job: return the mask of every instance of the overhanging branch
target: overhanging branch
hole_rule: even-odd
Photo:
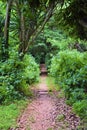
[[[29,45],[33,43],[36,38],[40,33],[43,29],[45,25],[48,21],[52,15],[54,10],[54,6],[55,8],[54,4],[55,5],[53,2],[50,6],[46,16],[44,20],[41,25],[37,28],[33,34],[33,37],[32,35],[29,41],[25,50],[25,54],[26,53],[29,47]]]

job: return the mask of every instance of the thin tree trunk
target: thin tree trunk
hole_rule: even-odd
[[[20,34],[21,32],[21,36],[20,43],[21,41],[19,48],[19,52],[22,53],[20,52],[24,53],[25,47],[25,41],[26,43],[25,36],[25,21],[24,16],[22,11],[20,19],[20,25],[21,27],[20,26],[21,30]]]
[[[4,47],[5,51],[5,52],[4,56],[6,60],[8,57],[8,50],[9,44],[8,46],[9,36],[9,30],[10,22],[11,12],[11,8],[13,0],[9,0],[7,3],[6,16],[5,22],[4,33],[4,45],[5,49]]]

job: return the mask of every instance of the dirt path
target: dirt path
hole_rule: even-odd
[[[75,130],[79,122],[79,118],[78,118],[71,112],[71,108],[66,105],[64,99],[62,98],[57,98],[55,93],[54,93],[51,95],[49,94],[47,85],[46,84],[46,76],[41,76],[41,81],[38,86],[38,89],[35,90],[35,97],[33,101],[28,106],[25,110],[24,112],[18,121],[18,125],[19,127],[15,130]]]

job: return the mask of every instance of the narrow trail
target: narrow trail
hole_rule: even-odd
[[[65,99],[63,98],[59,98],[56,96],[58,93],[56,94],[54,91],[52,95],[49,93],[48,88],[46,84],[46,78],[47,76],[43,74],[42,76],[41,74],[41,81],[38,86],[38,88],[34,90],[35,92],[35,98],[33,100],[27,107],[21,116],[18,121],[18,128],[15,129],[18,130],[76,130],[76,126],[77,126],[79,122],[79,118],[74,115],[71,111],[71,108],[65,104]],[[42,70],[44,70],[43,72],[44,74],[45,69]]]

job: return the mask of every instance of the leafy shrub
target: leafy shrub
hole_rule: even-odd
[[[65,94],[67,98],[67,104],[71,105],[74,104],[76,101],[80,101],[84,99],[87,99],[87,95],[84,93],[84,89],[81,88],[78,88],[79,87],[75,88],[74,90],[70,88],[70,90],[67,91],[65,90],[65,92],[66,94]],[[70,91],[71,90],[71,91]]]
[[[22,62],[17,56],[11,59],[11,56],[7,61],[3,62],[0,63],[0,102],[6,101],[22,97],[23,95],[30,96],[31,94],[30,90],[29,89],[29,85],[33,83],[38,81],[39,79],[39,67],[32,56],[28,55],[25,55]]]
[[[79,115],[82,119],[86,119],[85,118],[87,119],[87,100],[81,100],[83,101],[79,101],[73,104],[73,111]]]
[[[53,57],[52,62],[50,68],[50,75],[54,77],[57,84],[58,84],[62,87],[65,92],[65,95],[67,99],[67,103],[70,105],[71,105],[79,101],[80,102],[87,99],[87,92],[86,94],[87,90],[87,53],[85,52],[86,53],[81,53],[75,50],[69,51],[71,50],[67,50],[63,51],[60,51],[58,55]],[[84,116],[84,113],[83,114]]]
[[[62,51],[56,56],[52,59],[52,63],[50,69],[50,74],[56,78],[56,82],[58,82],[58,84],[59,84],[66,87],[67,86],[69,86],[73,89],[78,86],[80,88],[85,88],[86,90],[87,76],[87,53],[82,53],[78,52],[75,50],[71,51],[67,50],[66,51]]]

